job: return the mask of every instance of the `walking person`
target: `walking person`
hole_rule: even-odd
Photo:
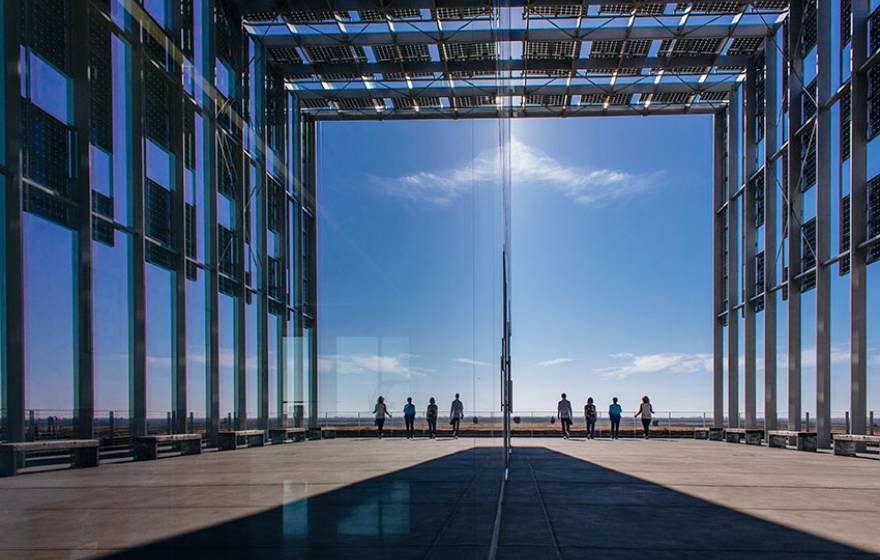
[[[403,408],[406,431],[406,439],[414,439],[414,423],[416,411],[416,407],[412,402],[412,397],[407,397],[407,403]]]
[[[426,418],[428,425],[428,434],[430,439],[434,439],[436,434],[436,430],[438,414],[438,405],[437,405],[434,397],[430,397],[426,412]]]
[[[622,406],[618,402],[618,398],[614,397],[609,408],[609,416],[611,424],[611,435],[612,439],[619,439],[619,433],[622,411]]]
[[[388,411],[383,396],[379,396],[376,404],[374,408],[375,421],[377,428],[377,435],[380,440],[383,436],[386,417],[390,418],[392,416]]]
[[[643,396],[639,411],[635,412],[635,417],[641,416],[645,439],[649,438],[650,427],[653,413],[653,409],[648,396]]]
[[[594,439],[595,433],[595,426],[597,418],[597,410],[592,397],[588,397],[587,401],[584,407],[584,414],[586,425],[587,438]]]
[[[557,410],[557,417],[559,418],[564,439],[569,439],[573,413],[570,401],[568,401],[565,393],[561,393],[561,399],[558,403]]]
[[[456,392],[455,397],[451,404],[450,413],[450,424],[452,425],[453,433],[453,437],[457,439],[459,435],[460,424],[463,417],[463,404],[460,400],[460,395]]]

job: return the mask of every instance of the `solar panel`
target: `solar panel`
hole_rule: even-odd
[[[665,8],[665,3],[618,3],[600,4],[599,14],[607,14],[628,15],[632,14],[641,15],[663,15]]]
[[[729,93],[725,91],[720,92],[702,92],[700,95],[700,101],[707,101],[716,102],[725,101],[728,99]]]
[[[432,18],[440,20],[463,20],[485,18],[492,15],[492,9],[488,6],[483,7],[467,8],[440,8],[432,9]]]
[[[320,109],[329,107],[329,102],[327,99],[311,98],[304,98],[300,100],[301,106],[302,106],[308,109]]]
[[[496,43],[492,42],[466,42],[464,43],[450,43],[443,45],[442,51],[445,55],[445,59],[451,61],[480,61],[495,60],[497,56],[496,47]]]
[[[686,104],[693,98],[693,94],[685,92],[674,92],[670,93],[655,93],[651,95],[651,103],[677,104]]]
[[[293,63],[297,64],[302,63],[302,59],[295,48],[287,47],[271,47],[267,49],[267,53],[270,60],[277,63]]]
[[[570,59],[575,57],[576,51],[578,44],[573,41],[525,41],[524,58],[528,60],[541,60]]]
[[[361,97],[355,98],[346,98],[335,100],[335,102],[339,110],[350,110],[373,109],[380,107],[385,107],[384,99],[379,98]]]
[[[618,105],[631,105],[632,94],[617,94],[613,95],[599,94],[583,94],[580,103],[582,105]]]
[[[378,62],[404,62],[431,61],[431,56],[427,45],[415,44],[405,44],[401,45],[377,45],[372,48]]]
[[[732,56],[737,55],[748,55],[755,54],[761,47],[764,39],[760,37],[740,37],[734,39],[728,49],[727,54]]]
[[[705,1],[701,2],[679,2],[676,7],[676,11],[681,12],[686,12],[689,8],[691,13],[716,14],[727,15],[739,13],[744,9],[748,2],[738,1]]]
[[[433,96],[418,96],[413,98],[403,97],[395,98],[394,102],[395,108],[412,108],[417,105],[421,108],[436,107],[440,107],[441,105],[440,98]]]
[[[362,10],[358,11],[361,21],[378,22],[387,21],[388,19],[395,20],[420,19],[421,15],[420,10],[416,9],[391,9],[384,12],[377,10]]]
[[[341,63],[355,63],[365,63],[367,59],[363,48],[358,46],[313,46],[304,48],[305,53],[311,62]]]
[[[341,11],[285,11],[280,15],[288,22],[294,24],[306,24],[331,23],[340,20],[350,20],[349,12]]]
[[[551,106],[563,106],[567,105],[564,95],[544,95],[537,94],[533,95],[530,95],[524,98],[524,104],[528,105]]]
[[[466,108],[484,106],[493,106],[497,104],[495,96],[464,96],[452,98],[458,107]]]
[[[537,17],[578,18],[586,15],[586,7],[579,5],[548,5],[546,6],[526,6],[523,13],[524,18]]]

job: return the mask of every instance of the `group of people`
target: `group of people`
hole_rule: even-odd
[[[560,421],[563,437],[567,440],[571,435],[571,427],[573,419],[572,405],[563,392],[557,407],[557,416]],[[619,439],[620,424],[624,408],[619,403],[617,397],[613,397],[608,412],[611,428],[611,439]],[[595,427],[598,416],[597,408],[592,397],[588,397],[584,409],[584,415],[586,426],[586,431],[588,439],[595,439]],[[648,396],[643,396],[640,405],[639,410],[635,412],[635,417],[641,417],[645,439],[649,438],[651,422],[654,412]]]
[[[464,406],[457,392],[450,406],[450,423],[453,437],[458,439],[461,421],[464,416]],[[377,436],[381,439],[384,433],[384,426],[386,419],[392,417],[388,409],[383,396],[379,396],[373,411],[377,428]],[[431,396],[426,411],[426,419],[428,426],[428,436],[433,440],[436,436],[437,422],[439,411],[435,398]],[[406,439],[414,439],[414,425],[416,413],[416,407],[413,403],[412,397],[407,397],[407,403],[403,409],[404,418],[406,429]]]
[[[571,428],[574,416],[572,406],[564,392],[557,406],[557,417],[560,422],[563,436],[566,440],[571,437]],[[458,438],[461,421],[464,416],[464,406],[457,392],[450,406],[449,418],[453,437]],[[378,438],[383,438],[385,420],[392,417],[383,396],[379,396],[373,411]],[[645,440],[649,437],[653,414],[654,412],[648,396],[643,396],[639,408],[634,417],[641,417]],[[617,397],[613,397],[608,412],[611,428],[611,439],[619,439],[620,424],[623,411]],[[597,408],[592,397],[588,397],[584,409],[587,437],[592,440],[595,436],[595,427],[598,416]],[[435,397],[430,397],[425,416],[428,426],[428,437],[432,439],[436,438],[437,420],[440,413]],[[403,412],[407,439],[413,439],[416,410],[412,397],[408,397]]]

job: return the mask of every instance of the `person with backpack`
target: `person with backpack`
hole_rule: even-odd
[[[584,414],[586,425],[587,439],[594,439],[595,433],[595,426],[597,418],[597,410],[592,397],[588,397],[587,401],[584,407]]]
[[[612,439],[619,439],[619,433],[622,411],[622,407],[618,402],[618,398],[614,397],[609,408],[609,416],[611,424],[611,435]]]
[[[558,403],[557,410],[557,416],[560,421],[562,433],[564,439],[569,439],[573,413],[570,401],[568,401],[565,393],[561,393],[561,399]]]
[[[426,418],[428,425],[428,434],[430,439],[434,439],[436,434],[436,430],[438,414],[438,405],[437,405],[434,397],[431,397],[426,411]]]
[[[377,435],[379,439],[382,439],[384,431],[384,427],[386,416],[390,418],[392,416],[388,411],[383,396],[379,396],[376,404],[374,408],[375,421],[377,428]]]
[[[643,396],[639,411],[635,412],[635,417],[641,416],[644,433],[644,439],[648,439],[653,412],[653,409],[648,396]]]
[[[403,408],[406,431],[406,439],[414,439],[414,421],[416,412],[416,408],[412,401],[412,397],[407,397],[407,403]]]
[[[452,427],[453,433],[453,437],[457,439],[459,435],[460,424],[463,417],[463,404],[460,400],[460,395],[456,392],[455,398],[451,404],[450,413],[450,424]]]

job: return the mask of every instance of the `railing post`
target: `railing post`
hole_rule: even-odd
[[[805,414],[806,426],[806,431],[809,431],[810,429],[810,416],[809,412],[806,412]]]
[[[872,409],[869,413],[869,433],[870,435],[874,435],[874,412]]]
[[[28,441],[34,441],[37,439],[36,432],[35,411],[33,409],[29,409],[29,426]]]
[[[845,411],[845,426],[846,432],[847,434],[851,433],[850,428],[850,415],[849,411]]]
[[[114,411],[110,410],[109,413],[109,438],[111,446],[114,438],[115,426],[115,420]]]

